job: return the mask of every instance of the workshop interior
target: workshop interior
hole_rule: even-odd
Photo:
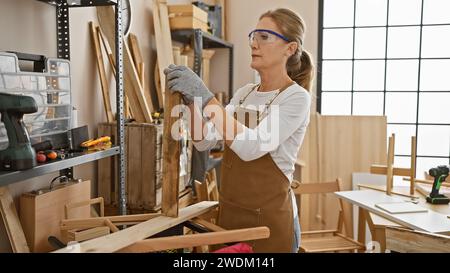
[[[298,253],[386,253],[450,253],[450,0],[89,0],[0,0],[0,135],[0,253]]]

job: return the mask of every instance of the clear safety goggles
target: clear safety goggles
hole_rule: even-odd
[[[277,39],[281,39],[287,42],[291,41],[286,37],[274,31],[265,29],[256,29],[251,32],[250,32],[248,36],[249,38],[249,43],[251,46],[253,42],[256,41],[260,44],[267,44],[275,42]]]

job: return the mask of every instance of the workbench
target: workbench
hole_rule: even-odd
[[[416,230],[445,235],[450,235],[450,220],[447,215],[450,215],[450,205],[435,205],[427,203],[423,195],[416,193],[414,200],[418,201],[417,205],[427,209],[427,212],[391,214],[375,206],[375,204],[382,203],[411,201],[412,199],[408,197],[397,195],[388,195],[384,192],[376,190],[364,188],[360,190],[336,192],[336,196],[358,207],[358,242],[365,244],[366,223],[368,224],[372,237],[373,241],[379,242],[380,246],[380,251],[384,252],[386,248],[386,241],[384,228],[387,226],[401,226]],[[394,187],[393,192],[404,192],[406,187]]]

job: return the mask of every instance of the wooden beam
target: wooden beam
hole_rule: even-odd
[[[100,79],[102,94],[103,100],[107,121],[109,123],[114,121],[114,114],[113,116],[111,105],[109,93],[109,86],[107,78],[104,64],[103,55],[101,49],[99,38],[94,22],[90,21],[89,24],[95,54],[96,58],[96,61]]]
[[[253,228],[230,230],[188,235],[164,237],[144,240],[118,251],[123,252],[142,253],[171,249],[188,248],[205,245],[211,245],[228,243],[233,242],[240,242],[268,238],[270,235],[270,230],[266,227],[257,227]]]
[[[424,184],[433,185],[434,181],[431,180],[419,179],[416,178],[415,181],[415,183],[419,183]],[[450,183],[446,182],[444,182],[440,185],[446,187],[450,187]],[[408,177],[404,177],[403,180],[408,181],[410,181],[410,178]]]
[[[386,192],[386,188],[373,185],[358,184],[358,187],[363,188],[374,190],[382,192]],[[392,191],[391,194],[400,196],[407,197],[414,199],[420,198],[418,196],[405,194]]]
[[[106,226],[109,228],[112,233],[117,232],[120,230],[110,221],[112,220],[107,219],[104,221]]]
[[[160,216],[150,220],[111,234],[98,238],[84,242],[75,248],[71,246],[55,251],[57,253],[67,253],[74,252],[105,253],[114,252],[124,248],[144,239],[175,226],[209,211],[217,206],[218,202],[201,202],[180,210],[179,216],[175,218],[164,216]]]
[[[30,251],[18,216],[16,208],[11,195],[7,187],[0,187],[0,213],[11,245],[13,253],[29,253]]]
[[[387,166],[385,165],[379,165],[373,164],[375,165],[371,165],[370,172],[370,173],[375,174],[387,175]],[[411,171],[411,169],[409,168],[398,168],[394,167],[393,170],[393,175],[398,176],[405,176],[410,177]]]
[[[395,138],[395,134],[391,134],[393,135],[389,138],[389,144],[388,153],[387,164],[386,183],[387,181],[386,187],[386,191],[387,195],[391,195],[393,184],[393,172],[394,156]]]

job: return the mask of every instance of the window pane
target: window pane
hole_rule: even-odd
[[[390,27],[388,37],[388,58],[419,58],[420,33],[420,27]]]
[[[323,13],[324,27],[344,27],[353,26],[354,16],[354,0],[324,0],[324,9]]]
[[[351,115],[351,92],[341,92],[337,93],[327,92],[322,92],[322,104],[321,115]]]
[[[450,23],[450,18],[449,14],[450,10],[450,1],[446,0],[424,0],[424,15],[423,20],[424,24]]]
[[[418,157],[416,163],[416,177],[420,179],[426,178],[425,177],[424,173],[429,171],[430,168],[436,167],[440,165],[447,165],[449,164],[449,160],[444,158],[424,158]]]
[[[395,156],[394,159],[394,167],[401,168],[410,168],[411,164],[411,157],[409,156]]]
[[[357,28],[355,31],[355,59],[370,58],[385,58],[386,36],[386,28]]]
[[[418,145],[417,154],[423,156],[449,156],[450,142],[450,126],[439,126],[423,125],[419,125],[418,132]]]
[[[322,90],[327,91],[325,90],[338,91],[344,91],[351,90],[352,76],[352,61],[322,61]]]
[[[419,101],[419,123],[441,123],[450,124],[450,93],[421,93]]]
[[[421,14],[421,0],[389,0],[389,25],[407,25],[420,24]]]
[[[354,64],[355,65],[354,70],[354,90],[365,91],[380,91],[384,90],[384,77],[385,61],[355,61]]]
[[[387,117],[387,121],[390,123],[416,123],[417,103],[417,93],[396,93],[386,92],[386,100],[385,113]]]
[[[422,57],[426,58],[431,57],[435,57],[439,58],[446,57],[450,57],[450,26],[423,26],[422,42]],[[448,16],[450,17],[450,11]]]
[[[388,135],[389,137],[393,132],[395,135],[395,144],[394,153],[397,155],[411,155],[411,137],[416,135],[416,126],[412,125],[388,125],[387,129]]]
[[[353,115],[383,115],[383,97],[384,97],[382,92],[378,93],[355,92],[353,95]]]
[[[353,29],[323,29],[323,59],[352,59],[353,49]]]
[[[420,91],[450,91],[450,60],[421,60],[421,74]]]
[[[375,26],[386,25],[387,13],[387,0],[356,0],[356,26]]]
[[[387,62],[386,89],[390,91],[417,91],[418,81],[418,60],[388,60]]]

